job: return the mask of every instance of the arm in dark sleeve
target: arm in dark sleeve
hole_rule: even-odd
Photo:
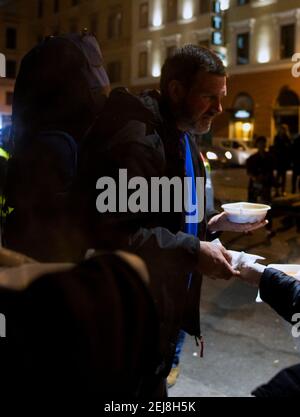
[[[267,303],[280,315],[289,322],[292,322],[293,315],[300,312],[300,282],[289,276],[275,269],[267,268],[263,273],[260,284],[260,294],[263,301]]]
[[[300,364],[293,366],[285,369],[280,372],[266,384],[259,387],[252,392],[252,395],[259,398],[299,398],[300,394]]]

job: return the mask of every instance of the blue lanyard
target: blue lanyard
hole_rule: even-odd
[[[192,187],[191,192],[188,196],[188,209],[185,214],[194,214],[195,209],[193,213],[193,207],[197,206],[197,200],[196,183],[194,170],[193,163],[190,146],[188,136],[187,134],[184,135],[185,143],[185,169],[186,177],[192,178]],[[189,234],[196,236],[198,235],[198,223],[186,223],[185,221],[184,231]],[[192,274],[189,275],[188,289],[191,286]]]
[[[190,146],[188,136],[186,133],[184,137],[185,139],[185,167],[186,177],[190,177],[192,179],[191,184],[192,182],[192,188],[191,192],[188,197],[188,209],[185,213],[190,215],[195,214],[196,210],[194,209],[195,205],[197,208],[197,200],[196,183],[193,164]],[[197,236],[198,232],[198,223],[185,223],[185,227],[184,230],[185,232],[194,236]]]

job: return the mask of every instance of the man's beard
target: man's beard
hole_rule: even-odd
[[[215,115],[215,113],[210,112],[206,114],[202,114],[201,117],[195,118],[189,108],[184,98],[177,106],[174,113],[176,119],[179,125],[184,127],[184,130],[190,133],[195,134],[199,134],[197,135],[208,133],[211,127],[212,120]]]

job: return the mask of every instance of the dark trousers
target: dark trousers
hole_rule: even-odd
[[[287,170],[285,169],[277,169],[275,180],[276,195],[277,193],[278,195],[279,188],[281,188],[281,191],[282,195],[285,191],[286,183],[286,176]]]

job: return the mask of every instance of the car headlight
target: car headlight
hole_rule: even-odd
[[[233,159],[232,158],[232,153],[229,151],[228,150],[225,154],[225,157],[229,160]]]
[[[218,155],[217,157],[216,153],[210,151],[209,150],[206,154],[207,159],[210,160],[218,160]]]

